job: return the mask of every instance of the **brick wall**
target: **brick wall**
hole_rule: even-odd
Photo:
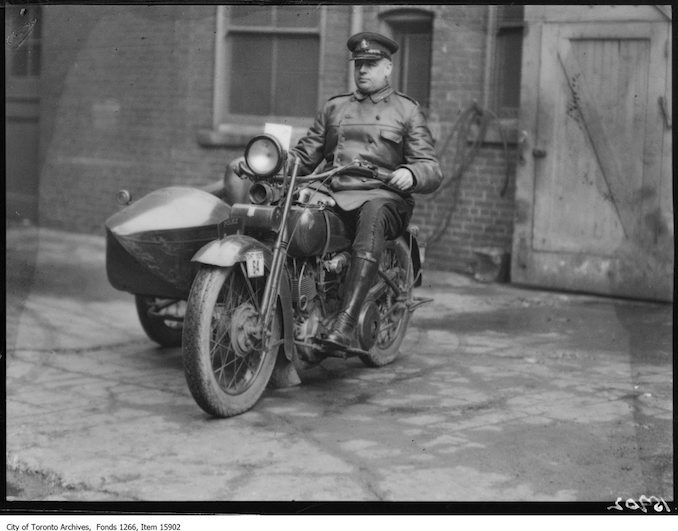
[[[503,144],[487,143],[478,151],[471,164],[458,181],[452,181],[452,170],[466,151],[457,151],[455,138],[443,149],[449,136],[463,113],[475,102],[482,102],[485,64],[487,5],[448,5],[426,6],[410,6],[433,11],[434,38],[432,54],[430,127],[436,139],[441,163],[446,179],[443,190],[436,194],[416,197],[417,205],[412,222],[420,227],[420,239],[426,248],[426,268],[472,273],[475,263],[474,250],[485,247],[496,247],[507,251],[511,248],[513,221],[515,150],[511,146],[506,154]],[[379,28],[379,15],[404,6],[378,5],[365,10],[365,28]],[[445,229],[435,241],[427,241],[441,229]],[[508,164],[509,181],[503,196],[501,194],[505,185]]]
[[[43,6],[44,30],[41,125],[40,224],[83,232],[103,233],[103,220],[117,210],[113,194],[122,187],[132,189],[137,197],[159,187],[175,184],[200,184],[221,178],[225,163],[241,153],[243,148],[203,147],[197,141],[198,131],[212,126],[216,6]],[[418,196],[414,220],[421,228],[421,239],[426,242],[450,208],[454,210],[444,233],[427,248],[426,268],[471,272],[474,248],[490,245],[510,249],[513,213],[513,168],[508,192],[502,197],[499,193],[504,183],[505,157],[501,144],[485,144],[459,183],[453,183],[439,196]],[[440,148],[458,118],[474,100],[482,101],[487,5],[438,5],[428,7],[435,13],[432,66],[430,124]],[[346,91],[349,68],[345,40],[350,31],[351,6],[335,6],[327,9],[320,99]],[[365,5],[363,9],[364,29],[379,29],[379,14],[401,6]],[[449,176],[457,154],[451,148],[440,154],[444,172]]]
[[[504,151],[503,145],[490,144],[482,147],[468,168],[457,181],[450,180],[449,185],[434,196],[418,197],[417,206],[412,222],[421,227],[421,239],[426,247],[426,268],[445,269],[470,273],[474,271],[475,259],[474,250],[487,247],[495,247],[508,252],[511,247],[513,224],[515,150]],[[446,229],[433,241],[428,240],[440,231],[442,226]],[[507,164],[510,177],[506,181]]]
[[[115,192],[122,187],[132,189],[137,197],[161,186],[207,182],[221,177],[226,159],[222,150],[205,150],[196,144],[197,129],[211,126],[214,55],[215,6],[147,7],[143,6],[44,6],[44,73],[42,77],[40,223],[65,229],[101,233],[104,219],[117,210],[114,199]]]

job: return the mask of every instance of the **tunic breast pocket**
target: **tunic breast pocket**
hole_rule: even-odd
[[[380,137],[385,140],[394,145],[400,145],[402,142],[402,135],[396,131],[388,130],[380,130]]]
[[[394,167],[402,163],[403,153],[403,138],[402,134],[394,130],[382,129],[379,134],[380,138],[380,151],[382,151],[384,158],[388,159],[388,166]]]

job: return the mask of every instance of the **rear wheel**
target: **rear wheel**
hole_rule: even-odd
[[[183,335],[183,358],[185,374],[190,392],[200,407],[209,414],[219,417],[231,417],[249,409],[257,402],[267,385],[274,367],[281,339],[281,318],[278,308],[274,313],[269,338],[262,337],[259,319],[266,277],[248,278],[243,264],[237,264],[232,267],[222,268],[203,266],[195,278],[188,301]]]
[[[176,347],[181,345],[183,322],[186,306],[185,300],[167,299],[151,296],[135,295],[135,299],[138,316],[143,329],[149,338],[164,347]]]
[[[402,237],[388,242],[381,258],[380,268],[398,289],[396,293],[391,287],[387,287],[381,296],[375,301],[379,311],[379,320],[377,336],[374,344],[367,354],[359,356],[361,360],[368,366],[377,367],[388,364],[395,360],[399,353],[399,348],[406,334],[410,313],[405,303],[410,299],[413,281],[413,268],[410,252]]]

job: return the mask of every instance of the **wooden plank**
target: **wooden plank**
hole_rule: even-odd
[[[650,38],[652,27],[652,23],[644,22],[630,22],[624,23],[622,32],[619,23],[611,22],[602,22],[597,24],[579,24],[567,25],[561,28],[561,38],[572,40],[589,39],[617,40],[622,39],[626,40],[633,39],[646,39]]]
[[[654,5],[655,9],[657,9],[670,23],[672,20],[672,6],[670,5]]]
[[[663,116],[664,124],[664,133],[662,139],[663,146],[660,185],[660,209],[664,217],[667,221],[669,231],[668,238],[671,247],[670,251],[673,256],[674,242],[674,215],[673,198],[672,143],[672,129],[670,120],[668,124]],[[672,75],[670,75],[672,67],[672,33],[669,29],[665,31],[665,51],[662,56],[666,62],[667,68],[667,74],[664,81],[665,85],[665,89],[664,96],[669,116],[672,111]]]
[[[558,46],[562,28],[556,25],[544,24],[541,46],[542,52],[538,85],[539,89],[538,124],[534,146],[547,154],[536,159],[529,148],[527,159],[534,164],[532,211],[532,229],[529,240],[531,252],[587,253],[605,256],[611,254],[625,237],[613,204],[607,199],[610,195],[579,112],[573,104],[570,89],[557,58]],[[585,57],[588,64],[581,67],[588,75],[600,59],[600,54],[590,53],[598,48],[600,41],[592,39],[579,57]]]
[[[542,24],[529,21],[537,19],[542,6],[525,5],[526,28],[524,33],[521,72],[521,99],[519,121],[520,158],[516,168],[515,212],[513,237],[511,275],[513,282],[527,282],[530,274],[527,269],[529,249],[527,244],[531,240],[533,220],[534,194],[534,160],[530,153],[537,131],[540,62],[542,31]]]
[[[527,157],[534,164],[533,207],[533,224],[529,247],[534,251],[540,250],[551,241],[551,235],[557,222],[549,213],[556,212],[560,194],[553,192],[554,177],[559,174],[557,144],[554,140],[559,116],[564,106],[562,91],[553,86],[557,84],[559,69],[554,60],[557,52],[559,26],[544,24],[541,43],[541,57],[537,87],[538,91],[538,110],[535,135],[532,148],[546,153],[545,157],[538,158],[533,156],[533,149],[529,150]]]
[[[607,130],[602,117],[598,110],[600,107],[588,85],[586,79],[574,54],[568,39],[561,39],[557,55],[576,103],[582,116],[585,128],[593,147],[605,180],[609,188],[612,200],[627,238],[633,234],[636,217],[632,209],[630,190],[633,184],[622,171],[622,167],[627,167],[623,160],[624,154],[619,150],[614,150],[611,143],[611,132]]]
[[[541,6],[541,10],[532,12],[535,21],[566,23],[576,23],[625,22],[643,21],[652,22],[666,20],[666,14],[653,5],[597,5],[593,4],[585,5],[581,4],[569,5],[552,4]]]

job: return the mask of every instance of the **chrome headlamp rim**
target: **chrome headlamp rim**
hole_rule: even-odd
[[[285,159],[284,155],[285,153],[280,142],[275,136],[268,134],[260,134],[250,139],[245,149],[245,163],[252,173],[259,178],[268,178],[278,173],[284,165]],[[251,162],[252,149],[256,147],[256,143],[266,142],[273,148],[275,157],[276,157],[268,170],[263,171],[259,169],[254,168]]]

